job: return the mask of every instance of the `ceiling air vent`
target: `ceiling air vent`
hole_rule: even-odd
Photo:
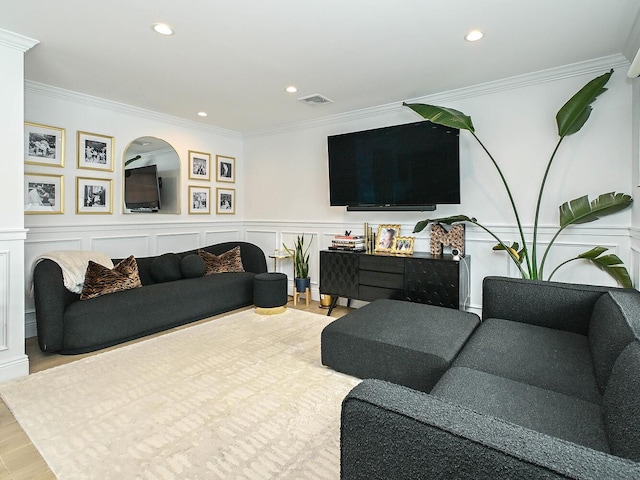
[[[333,103],[333,101],[326,97],[320,94],[315,94],[299,98],[298,100],[309,105],[321,105],[329,103]]]

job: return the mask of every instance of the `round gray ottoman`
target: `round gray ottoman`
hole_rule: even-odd
[[[287,287],[287,275],[280,273],[259,273],[254,278],[254,304],[256,307],[256,312],[262,314],[272,314],[281,313],[285,311],[288,300]]]

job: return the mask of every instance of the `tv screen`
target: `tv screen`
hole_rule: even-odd
[[[423,210],[434,209],[437,204],[460,204],[459,151],[459,130],[425,121],[420,122],[332,136],[328,137],[330,196],[330,206],[347,206],[349,210],[385,209],[392,210]]]
[[[125,169],[125,201],[126,207],[132,210],[143,211],[156,211],[160,209],[160,197],[159,184],[157,172],[157,165],[151,165],[142,167]]]

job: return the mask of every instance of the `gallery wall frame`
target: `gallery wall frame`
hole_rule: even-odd
[[[113,210],[113,179],[82,177],[78,176],[76,179],[76,214],[112,214]]]
[[[211,177],[211,154],[207,153],[188,150],[189,168],[189,179],[194,180],[202,180],[209,181]]]
[[[84,169],[114,172],[114,137],[100,134],[78,131],[77,134],[77,168]]]
[[[24,122],[24,163],[27,164],[54,167],[64,167],[65,133],[65,129],[57,127],[28,122]]]
[[[210,206],[211,200],[210,196],[211,194],[211,188],[203,186],[189,185],[188,193],[189,197],[188,199],[189,205],[189,214],[210,214],[211,210]]]
[[[24,214],[60,214],[64,213],[64,180],[63,175],[59,175],[39,173],[26,173],[24,176]]]
[[[219,182],[235,183],[235,173],[236,169],[235,166],[235,158],[227,156],[220,155],[216,155],[216,169],[217,175],[216,180]]]
[[[236,190],[231,188],[216,188],[216,214],[235,214],[236,194]]]

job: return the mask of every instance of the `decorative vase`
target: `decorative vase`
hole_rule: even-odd
[[[310,279],[309,277],[305,278],[300,278],[296,277],[295,280],[296,287],[296,291],[301,293],[305,293],[307,288],[310,288]]]
[[[328,308],[331,306],[332,300],[332,296],[327,294],[322,294],[320,297],[320,303],[319,307],[322,308]]]

